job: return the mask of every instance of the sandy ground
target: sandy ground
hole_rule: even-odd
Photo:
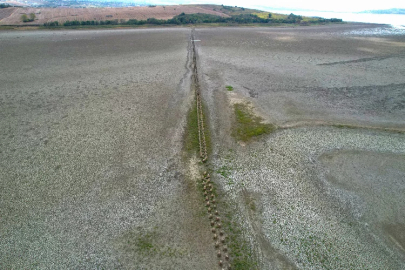
[[[190,29],[166,29],[118,30],[0,32],[0,210],[0,269],[216,269],[216,256],[209,224],[191,174],[196,173],[182,157],[182,137],[187,111],[191,103]],[[405,269],[405,169],[405,134],[386,130],[404,130],[405,35],[382,27],[359,24],[292,28],[200,28],[195,32],[198,68],[204,101],[208,108],[213,146],[209,167],[213,171],[212,177],[224,195],[253,250],[259,269]],[[233,118],[232,103],[249,103],[265,120],[281,127],[274,133],[247,144],[238,143],[230,135]],[[226,91],[226,84],[235,87],[233,92]]]
[[[201,202],[180,157],[183,127],[189,102],[190,73],[188,55],[190,29],[167,29],[163,30],[67,31],[1,32],[0,37],[1,64],[0,71],[0,210],[0,269],[214,269],[216,263],[209,225],[204,216]]]
[[[313,27],[309,28],[233,28],[197,29],[199,63],[202,84],[210,111],[215,145],[214,164],[215,176],[230,200],[239,205],[234,210],[246,230],[246,236],[255,249],[261,269],[283,269],[287,268],[318,269],[403,269],[405,264],[404,228],[405,222],[405,137],[403,133],[387,132],[386,128],[404,130],[405,100],[405,35],[379,26],[358,24]],[[250,144],[239,144],[230,137],[233,115],[231,103],[251,103],[257,113],[267,121],[283,128]],[[227,84],[235,87],[233,92],[226,91]]]

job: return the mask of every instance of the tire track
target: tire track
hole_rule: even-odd
[[[341,61],[335,62],[323,63],[317,65],[319,66],[329,66],[342,64],[359,63],[371,61],[380,61],[392,58],[404,58],[405,56],[405,54],[398,54],[396,55],[392,55],[376,57],[362,58],[354,60]]]
[[[227,238],[222,228],[220,213],[217,208],[217,201],[215,195],[214,188],[209,174],[205,170],[201,178],[201,182],[203,189],[203,193],[205,201],[205,205],[207,209],[208,217],[210,221],[211,231],[213,235],[213,240],[216,251],[218,263],[218,266],[224,269],[231,269],[231,263],[228,248],[226,244]],[[204,168],[206,169],[206,163],[208,159],[204,119],[204,113],[202,103],[202,99],[200,86],[198,76],[197,59],[195,45],[195,30],[193,29],[191,34],[192,52],[192,81],[195,91],[197,111],[199,146],[199,153]]]

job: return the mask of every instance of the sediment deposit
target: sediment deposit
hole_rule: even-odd
[[[403,269],[405,265],[404,221],[405,213],[405,121],[405,35],[385,26],[356,24],[279,28],[257,27],[150,29],[66,31],[4,31],[0,33],[0,207],[1,211],[0,268],[132,269],[220,269],[218,265],[257,269]],[[234,104],[245,104],[266,123],[274,125],[274,132],[240,143],[231,135],[235,119]],[[184,135],[187,131],[187,111],[198,105],[199,146],[194,157],[184,154]],[[247,245],[244,251],[250,257],[247,261],[236,260],[235,249],[222,250],[225,245],[237,246],[229,237],[230,223]],[[214,199],[219,209],[207,207]],[[210,149],[207,149],[206,134],[210,134]]]

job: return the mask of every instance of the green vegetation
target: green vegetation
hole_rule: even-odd
[[[227,194],[220,189],[214,191],[219,194],[217,195],[218,200],[217,204],[223,218],[223,227],[226,237],[227,235],[226,244],[229,249],[231,259],[232,269],[244,270],[247,269],[258,269],[258,264],[257,259],[254,254],[254,251],[249,242],[246,238],[244,229],[240,221],[240,215],[237,215],[238,208],[236,205],[228,203],[230,201],[226,199]],[[233,158],[232,149],[229,149],[229,153],[224,156],[225,163],[218,167],[215,172],[219,174],[228,180],[228,185],[234,185],[231,175],[234,169],[232,163]],[[256,211],[256,206],[254,202],[254,199],[248,196],[244,196],[248,207],[253,211]]]
[[[184,142],[185,150],[190,154],[199,153],[199,141],[198,124],[197,109],[196,102],[195,98],[193,104],[188,113],[187,118],[187,126],[185,132],[184,138]],[[208,127],[208,118],[205,112],[204,106],[203,104],[204,117],[203,122],[204,120],[205,130],[204,129],[206,145],[208,155],[211,151],[211,140],[210,131]]]
[[[252,14],[256,15],[261,18],[266,19],[264,18],[269,18],[272,23],[283,23],[302,24],[306,24],[311,23],[315,24],[322,23],[341,23],[343,19],[338,19],[334,18],[330,19],[326,19],[318,17],[305,17],[291,13],[290,15],[278,14],[267,12],[253,12]]]
[[[21,20],[24,22],[31,22],[35,20],[36,16],[34,13],[30,13],[28,18],[27,14],[23,14],[21,17]]]
[[[224,223],[224,229],[228,236],[228,246],[233,259],[232,260],[233,269],[238,270],[253,269],[257,269],[258,265],[254,253],[246,239],[244,239],[243,234],[244,234],[239,222],[230,207],[224,201],[221,205],[225,211],[225,215],[226,219],[223,223]]]
[[[143,256],[152,256],[175,257],[183,257],[186,251],[170,246],[172,245],[163,244],[159,243],[160,234],[157,227],[152,228],[154,229],[147,231],[141,228],[137,230],[127,232],[122,238],[124,250],[132,255],[132,256],[136,254]]]
[[[232,86],[226,86],[227,90],[229,91],[233,91],[234,90]]]
[[[12,6],[7,4],[1,3],[0,3],[0,9],[11,7]]]
[[[225,165],[221,167],[215,172],[217,173],[223,176],[223,177],[228,179],[231,174],[231,170],[232,168]]]
[[[137,248],[138,252],[148,254],[152,252],[156,252],[156,248],[153,244],[152,241],[155,236],[155,233],[153,232],[149,232],[145,234],[137,237],[135,239],[135,243],[134,243]]]
[[[235,12],[228,17],[224,17],[208,14],[201,13],[189,14],[182,13],[168,20],[162,20],[153,18],[149,18],[146,20],[141,20],[131,19],[126,21],[117,19],[113,20],[97,21],[94,20],[90,21],[66,21],[62,26],[74,26],[97,25],[127,25],[131,26],[136,25],[176,25],[199,24],[249,24],[277,24],[286,23],[290,24],[295,23],[300,23],[303,17],[292,14],[284,17],[276,17],[267,12],[259,13],[245,13],[244,9],[236,8],[240,10],[240,13]],[[322,18],[323,22],[340,22],[343,20],[337,19],[326,20]],[[316,23],[320,22],[321,18],[313,18],[312,22]],[[44,26],[58,26],[58,25],[46,23]],[[224,5],[223,9],[227,9]]]
[[[47,27],[51,26],[49,27],[58,26],[59,26],[59,22],[57,21],[52,21],[54,22],[50,22],[44,23],[44,26],[49,26]]]
[[[264,134],[268,134],[276,130],[276,126],[269,124],[262,124],[263,119],[260,117],[254,115],[247,105],[243,104],[234,104],[235,119],[235,124],[233,128],[232,134],[236,139],[241,141],[246,142],[250,140],[254,137]]]

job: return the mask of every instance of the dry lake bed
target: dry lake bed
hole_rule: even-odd
[[[225,233],[229,233],[229,256],[234,269],[405,269],[405,33],[382,25],[343,24],[311,27],[279,28],[256,27],[135,29],[98,30],[0,31],[0,269],[220,269],[203,198],[196,183],[199,165],[184,152],[184,135],[189,127],[187,117],[194,100],[192,85],[193,65],[191,39],[195,38],[195,52],[199,81],[211,136],[210,155],[206,166],[221,198],[218,207],[224,214],[223,221]],[[238,105],[248,109],[255,118],[273,127],[272,131],[242,142],[234,137]]]

